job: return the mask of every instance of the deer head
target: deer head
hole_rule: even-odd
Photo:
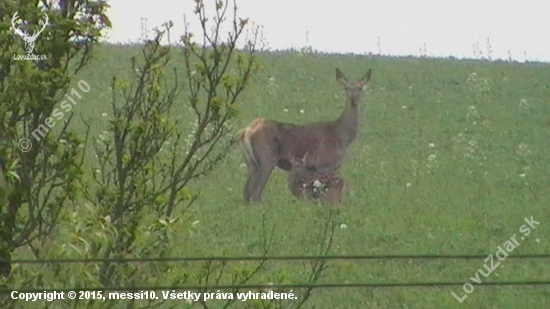
[[[45,28],[48,24],[49,19],[47,14],[43,14],[45,16],[42,28],[38,31],[33,31],[32,35],[29,35],[26,30],[22,30],[18,27],[17,27],[16,23],[19,18],[17,10],[13,16],[11,23],[15,33],[22,37],[26,44],[26,50],[28,54],[32,53],[34,48],[34,43],[38,36]]]
[[[336,69],[336,75],[337,81],[346,89],[348,103],[349,103],[353,106],[357,105],[364,95],[363,88],[369,81],[372,73],[372,69],[369,69],[364,76],[360,80],[356,82],[352,82],[348,81],[344,74],[338,69]]]
[[[302,173],[306,172],[306,161],[308,154],[309,153],[306,153],[303,158],[299,159],[293,156],[291,156],[289,157],[291,164],[291,171],[294,171]]]

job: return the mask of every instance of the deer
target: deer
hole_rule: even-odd
[[[35,42],[39,34],[45,29],[48,24],[49,19],[47,14],[44,13],[45,18],[43,24],[42,29],[41,29],[37,31],[33,31],[33,35],[29,35],[26,30],[22,30],[16,26],[16,22],[19,18],[18,13],[18,11],[16,11],[12,18],[11,23],[13,29],[15,33],[22,37],[26,44],[26,50],[28,54],[32,54],[35,44]]]
[[[348,183],[342,178],[334,174],[325,173],[308,170],[307,165],[307,153],[301,160],[291,157],[290,160],[292,165],[288,179],[288,187],[293,195],[303,200],[320,200],[325,203],[334,204],[342,203]]]
[[[365,85],[370,81],[372,70],[370,68],[361,79],[355,82],[350,82],[340,70],[336,67],[336,80],[344,89],[346,93],[346,103],[339,117],[331,121],[321,121],[304,124],[285,123],[260,117],[255,119],[247,126],[238,132],[238,142],[246,163],[248,174],[243,193],[246,203],[256,203],[261,201],[263,190],[273,170],[277,167],[285,171],[291,171],[293,167],[292,158],[304,158],[306,154],[316,159],[306,163],[305,168],[313,173],[332,175],[339,169],[347,155],[348,148],[358,135],[361,104],[364,96]]]

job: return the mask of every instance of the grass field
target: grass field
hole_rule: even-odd
[[[241,98],[241,114],[234,124],[236,128],[247,125],[254,117],[262,116],[288,122],[303,123],[336,118],[344,104],[344,92],[336,82],[334,70],[337,66],[351,79],[357,79],[369,68],[374,69],[364,103],[360,132],[341,171],[350,186],[345,204],[335,208],[297,201],[286,188],[286,173],[276,169],[267,185],[262,204],[250,206],[243,203],[242,192],[246,171],[239,151],[234,149],[223,164],[206,177],[193,184],[191,190],[203,193],[186,217],[187,222],[197,222],[191,232],[174,236],[174,255],[237,256],[258,254],[258,242],[263,216],[274,229],[274,240],[270,255],[306,255],[318,253],[317,236],[330,212],[337,211],[338,228],[330,254],[339,255],[444,254],[490,254],[516,234],[519,244],[512,254],[550,253],[550,161],[547,154],[550,149],[550,73],[548,65],[448,59],[430,59],[332,55],[280,52],[261,54],[262,67]],[[485,262],[481,259],[469,260],[416,260],[332,261],[319,283],[470,282],[476,288],[461,305],[451,294],[465,295],[461,286],[413,288],[335,288],[316,290],[305,308],[547,308],[550,304],[550,286],[491,286],[473,283],[470,279]],[[137,49],[121,46],[102,46],[93,63],[78,76],[90,84],[92,90],[75,109],[94,120],[92,136],[98,136],[105,128],[101,113],[109,111],[108,88],[111,76],[128,67],[130,57]],[[529,260],[507,259],[484,281],[533,281],[550,279],[549,260]],[[304,281],[304,266],[302,262],[272,262],[262,274],[266,280],[288,284]],[[531,215],[540,225],[521,241],[519,229]],[[94,164],[90,149],[87,164]],[[178,68],[178,58],[172,64]]]

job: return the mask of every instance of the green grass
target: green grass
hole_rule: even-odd
[[[341,171],[350,184],[347,199],[338,209],[338,220],[348,228],[337,230],[331,254],[351,255],[370,254],[492,254],[524,224],[524,218],[533,216],[541,225],[522,241],[512,254],[550,253],[550,189],[550,161],[547,156],[550,145],[550,71],[548,65],[440,59],[395,58],[292,53],[262,53],[262,68],[241,98],[242,112],[234,124],[240,128],[258,116],[299,123],[337,118],[344,104],[344,93],[335,80],[334,68],[339,67],[350,80],[359,78],[370,67],[374,71],[364,103],[360,132]],[[213,173],[193,184],[192,189],[203,193],[189,214],[192,221],[199,221],[192,234],[182,235],[182,247],[174,250],[174,255],[204,255],[209,256],[258,254],[258,237],[263,216],[276,230],[271,255],[317,254],[316,238],[331,207],[296,201],[286,188],[286,173],[276,169],[267,185],[262,205],[244,206],[241,193],[246,173],[240,153],[235,149]],[[550,299],[550,287],[497,287],[474,284],[475,289],[461,305],[450,295],[453,291],[460,296],[464,294],[461,287],[413,288],[379,288],[327,289],[315,291],[306,308],[432,308],[546,308]],[[469,281],[484,263],[482,259],[463,261],[348,261],[332,261],[320,283]],[[92,64],[79,76],[90,84],[92,90],[75,109],[92,119],[94,138],[104,130],[106,122],[100,115],[109,111],[108,88],[111,76],[127,69],[133,48],[117,46],[102,46]],[[547,280],[550,276],[546,261],[506,259],[485,281]],[[288,285],[304,278],[304,267],[301,262],[278,262],[269,264],[263,276],[275,282],[280,276]],[[183,69],[177,59],[172,64]]]

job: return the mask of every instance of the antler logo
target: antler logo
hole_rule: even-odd
[[[35,42],[39,34],[45,29],[48,24],[49,19],[47,14],[45,13],[44,12],[45,19],[42,27],[43,28],[38,31],[33,31],[32,35],[30,35],[26,30],[22,30],[16,25],[18,18],[19,20],[18,12],[17,10],[13,16],[11,23],[15,33],[22,37],[25,42],[26,48],[27,53],[30,54],[32,53],[34,48]]]

